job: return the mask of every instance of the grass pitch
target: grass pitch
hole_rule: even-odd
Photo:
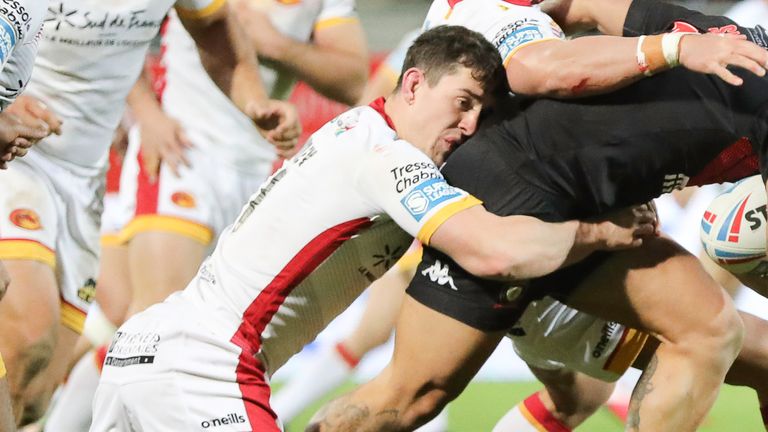
[[[449,420],[450,432],[479,432],[490,431],[495,423],[510,407],[541,387],[537,382],[478,382],[471,384],[461,396],[449,406]],[[765,431],[761,423],[756,397],[751,389],[736,387],[724,386],[713,410],[700,431],[705,432],[761,432]],[[608,410],[602,409],[576,431],[582,432],[622,432],[623,426]],[[321,406],[322,402],[304,413],[294,421],[287,425],[287,432],[300,432],[315,410]],[[333,394],[338,395],[352,388],[351,383]]]

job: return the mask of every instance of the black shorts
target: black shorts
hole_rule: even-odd
[[[472,275],[467,272],[446,255],[432,248],[425,247],[422,260],[406,292],[423,305],[481,331],[506,331],[514,325],[530,302],[548,295],[562,301],[566,301],[569,294],[596,268],[607,258],[608,253],[600,252],[593,254],[584,260],[543,277],[517,284],[483,279]]]

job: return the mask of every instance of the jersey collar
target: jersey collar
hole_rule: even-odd
[[[380,97],[369,104],[369,106],[379,113],[384,119],[389,127],[396,132],[397,132],[393,123],[390,117],[386,113],[384,109],[385,99],[384,97]]]

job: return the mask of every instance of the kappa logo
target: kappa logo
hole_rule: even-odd
[[[184,208],[196,208],[196,201],[193,195],[186,192],[180,191],[172,194],[171,201],[178,206]]]
[[[428,277],[432,282],[442,286],[448,285],[452,290],[458,291],[450,272],[449,266],[446,264],[443,265],[439,260],[435,260],[435,263],[421,272],[422,275]]]
[[[34,210],[28,209],[17,209],[12,211],[9,217],[10,221],[15,225],[23,229],[34,231],[35,230],[40,230],[42,227],[39,216]]]

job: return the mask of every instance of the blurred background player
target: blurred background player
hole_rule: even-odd
[[[56,383],[60,381],[70,359],[70,353],[83,324],[86,310],[93,297],[98,258],[99,219],[102,207],[103,183],[109,145],[122,113],[125,97],[139,74],[147,48],[174,1],[135,1],[107,4],[76,0],[67,0],[50,4],[39,52],[27,93],[14,103],[37,117],[53,113],[63,119],[61,135],[47,138],[31,149],[27,157],[0,174],[0,180],[6,189],[0,207],[3,214],[0,238],[0,256],[18,288],[10,290],[0,304],[0,324],[4,328],[0,351],[7,353],[9,380],[17,419],[33,420],[40,416]],[[291,140],[298,135],[294,111],[279,101],[270,101],[261,86],[254,56],[238,38],[222,2],[206,0],[178,0],[177,5],[202,54],[208,59],[209,72],[242,109],[267,128],[275,128],[282,139]],[[46,108],[36,113],[29,110],[41,100]]]
[[[16,2],[8,2],[0,10],[0,37],[4,43],[0,53],[0,169],[5,169],[14,158],[24,156],[32,145],[52,133],[59,133],[60,122],[55,116],[40,116],[40,118],[28,114],[26,110],[18,110],[16,114],[9,113],[8,107],[25,88],[31,75],[41,33],[47,1],[21,0]],[[5,364],[0,354],[0,432],[11,432],[15,430],[15,425]],[[4,266],[0,261],[0,301],[5,295],[8,289],[14,289],[11,278]],[[30,105],[29,110],[38,113],[41,107],[37,105]],[[1,195],[5,193],[5,184],[2,187]]]
[[[104,301],[88,320],[97,328],[93,342],[97,346],[108,342],[114,329],[129,316],[163,299],[189,282],[224,227],[234,220],[242,205],[271,172],[276,155],[273,147],[207,76],[193,47],[193,42],[175,15],[171,14],[162,35],[160,63],[150,92],[149,78],[143,77],[133,89],[129,101],[136,124],[120,184],[122,201],[116,218],[128,208],[133,217],[120,234],[118,243],[108,245],[109,270],[99,296]],[[270,98],[287,99],[299,78],[323,95],[344,104],[354,104],[361,94],[368,71],[367,45],[356,13],[354,0],[315,0],[293,3],[274,0],[233,2],[239,18],[260,58],[260,73]],[[98,375],[96,367],[103,361],[103,355],[88,354],[81,360],[68,381],[59,403],[50,416],[51,429],[86,430],[90,423],[90,406],[84,403],[92,397]],[[295,149],[277,152],[281,157],[291,154]],[[125,278],[126,256],[125,241],[129,274]],[[141,143],[140,158],[133,157]],[[126,295],[130,295],[131,306],[125,304]],[[88,408],[75,410],[74,404]]]

